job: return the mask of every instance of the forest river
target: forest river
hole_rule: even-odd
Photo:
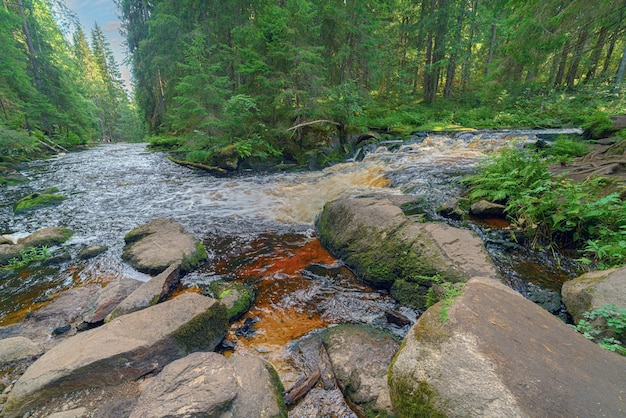
[[[459,193],[457,179],[473,171],[481,156],[504,145],[536,140],[535,133],[495,133],[491,132],[417,138],[410,142],[390,141],[362,151],[360,161],[347,162],[316,172],[278,173],[251,173],[222,178],[180,166],[168,160],[165,154],[146,151],[146,144],[109,144],[28,164],[21,172],[31,180],[24,184],[0,189],[0,233],[23,236],[47,226],[64,226],[75,232],[62,249],[74,256],[82,248],[95,244],[109,246],[107,252],[90,261],[66,261],[58,265],[28,268],[18,273],[0,271],[0,325],[12,324],[62,290],[88,283],[103,282],[124,276],[146,281],[149,277],[133,270],[121,261],[124,234],[133,228],[159,217],[172,217],[202,241],[209,252],[209,262],[183,278],[185,287],[201,286],[220,278],[236,279],[252,285],[257,295],[255,306],[232,329],[227,338],[240,349],[251,349],[277,357],[282,356],[277,348],[309,332],[335,323],[358,322],[383,326],[401,336],[409,330],[385,321],[385,310],[394,309],[414,320],[419,313],[398,306],[390,297],[359,282],[351,272],[324,250],[315,236],[313,220],[326,202],[341,196],[383,193],[419,195],[431,209]],[[536,286],[556,294],[567,276],[566,264],[542,252],[530,253],[501,245],[503,232],[488,226],[466,223],[483,237],[503,276],[513,288],[523,293]],[[59,205],[17,215],[13,214],[13,204],[25,194],[55,186],[69,198]],[[306,267],[315,262],[335,270],[335,280],[324,280]],[[234,332],[249,318],[255,320],[254,333],[243,338]]]

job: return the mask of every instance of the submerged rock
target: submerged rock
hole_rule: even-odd
[[[85,260],[96,257],[97,256],[107,251],[109,247],[102,245],[93,245],[88,247],[87,247],[80,250],[77,256],[80,259]]]
[[[131,266],[141,272],[149,274],[159,274],[173,264],[181,262],[181,272],[188,272],[208,258],[204,246],[178,223],[168,218],[158,218],[146,224],[133,229],[124,238],[126,243],[122,256]]]
[[[466,285],[461,295],[446,303],[438,303],[423,314],[407,335],[390,369],[389,383],[392,402],[399,416],[426,416],[433,417],[458,416],[530,417],[543,416],[623,416],[626,411],[626,400],[623,396],[623,384],[626,373],[626,358],[610,352],[589,341],[554,316],[494,279],[486,278],[473,278]]]
[[[376,288],[390,289],[391,295],[403,304],[421,310],[425,309],[428,290],[437,281],[457,282],[466,280],[475,275],[497,277],[495,266],[487,254],[480,239],[469,230],[460,229],[437,223],[418,223],[408,220],[398,204],[406,203],[406,199],[379,197],[345,198],[327,203],[315,222],[321,242],[336,256],[344,260],[362,280]]]
[[[46,353],[30,366],[11,391],[3,411],[4,417],[19,417],[29,410],[42,404],[50,399],[80,389],[114,385],[133,380],[152,372],[159,371],[167,364],[192,352],[202,350],[213,350],[225,336],[227,328],[226,308],[217,301],[197,294],[186,293],[173,300],[120,317],[101,327],[80,333],[62,342]]]

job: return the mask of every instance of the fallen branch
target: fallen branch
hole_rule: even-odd
[[[293,404],[308,393],[309,390],[316,384],[319,379],[321,374],[319,368],[316,371],[307,377],[299,380],[288,390],[286,391],[284,396],[284,400],[287,405]]]
[[[287,131],[295,130],[302,127],[315,124],[322,123],[329,123],[337,126],[341,126],[340,124],[329,120],[314,120],[316,121],[305,122],[289,128],[288,127]]]

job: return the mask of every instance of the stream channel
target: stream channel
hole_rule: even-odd
[[[89,283],[103,283],[125,276],[147,281],[149,277],[133,270],[121,261],[124,235],[133,228],[159,217],[172,217],[202,241],[209,252],[209,262],[183,278],[184,287],[204,287],[214,279],[233,279],[249,283],[256,292],[256,303],[245,316],[233,324],[227,338],[241,350],[253,350],[272,361],[286,386],[298,376],[290,372],[285,352],[289,342],[315,330],[337,323],[367,323],[386,328],[401,337],[409,330],[386,322],[384,310],[395,310],[414,320],[420,313],[400,306],[386,294],[360,283],[349,270],[322,248],[315,236],[313,221],[325,202],[342,196],[383,193],[408,194],[421,197],[435,218],[434,208],[459,193],[457,179],[472,172],[481,157],[502,146],[537,141],[536,132],[474,132],[445,136],[431,136],[406,142],[394,141],[367,147],[360,152],[361,160],[343,163],[316,172],[268,173],[243,173],[236,176],[221,178],[180,166],[168,160],[166,154],[147,152],[145,144],[106,144],[87,150],[27,164],[21,172],[31,180],[21,185],[0,188],[0,233],[23,236],[47,226],[61,226],[73,229],[74,235],[60,250],[72,254],[72,259],[53,266],[33,266],[17,272],[0,272],[0,325],[13,324],[63,290]],[[536,289],[558,298],[562,282],[573,276],[573,264],[549,252],[524,250],[510,240],[511,232],[489,225],[467,222],[455,225],[474,229],[484,240],[505,281],[526,297]],[[13,205],[23,195],[56,186],[68,198],[59,205],[17,215],[13,215]],[[95,244],[108,246],[106,253],[87,261],[79,261],[74,257],[81,248]],[[254,331],[245,337],[237,336],[236,331],[248,318],[255,319]],[[306,267],[312,264],[323,265],[328,275]],[[556,301],[555,313],[561,309]]]

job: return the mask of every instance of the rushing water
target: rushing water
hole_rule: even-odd
[[[109,246],[107,253],[87,262],[71,261],[52,267],[27,269],[18,274],[0,273],[0,325],[19,319],[20,313],[37,306],[59,290],[94,281],[105,282],[117,277],[128,276],[144,280],[148,278],[125,265],[120,258],[126,232],[157,217],[171,217],[204,242],[211,255],[209,263],[184,278],[185,286],[202,286],[220,277],[234,278],[252,285],[257,293],[257,303],[244,319],[234,325],[229,338],[242,347],[253,347],[258,351],[269,352],[308,332],[338,322],[362,322],[384,325],[401,334],[407,330],[386,324],[383,313],[387,309],[398,309],[414,319],[416,313],[398,307],[389,296],[359,283],[354,276],[320,246],[314,235],[312,222],[324,203],[337,197],[367,193],[404,193],[420,196],[433,208],[458,192],[456,180],[471,171],[485,153],[514,140],[530,140],[528,135],[514,138],[507,134],[466,134],[454,137],[436,136],[407,143],[391,142],[369,149],[361,161],[339,164],[318,172],[280,173],[253,173],[221,178],[180,166],[168,160],[164,154],[147,152],[144,144],[111,144],[28,164],[22,171],[31,181],[22,185],[0,189],[0,233],[22,236],[47,226],[64,226],[75,232],[63,249],[73,255],[86,246],[97,244]],[[546,278],[545,269],[537,269],[540,263],[515,261],[515,250],[503,256],[501,247],[494,246],[492,253],[501,263],[510,283],[522,291],[527,282]],[[54,186],[69,197],[59,205],[17,215],[13,214],[12,206],[21,196]],[[250,338],[237,338],[233,331],[247,318],[254,318],[256,333]],[[312,264],[320,265],[333,273],[328,276],[319,276],[305,269]],[[491,234],[482,228],[478,230],[488,242]],[[550,276],[562,281],[558,267]],[[531,265],[524,270],[516,267],[527,262]]]

